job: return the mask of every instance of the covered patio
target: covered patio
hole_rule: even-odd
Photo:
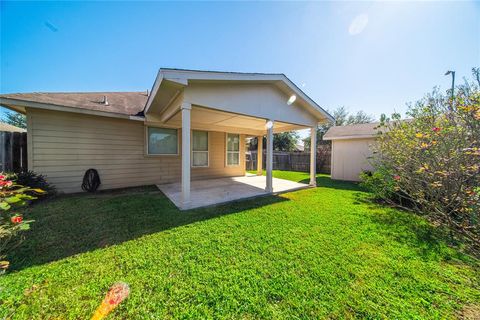
[[[265,190],[266,180],[266,176],[259,176],[252,174],[248,174],[240,177],[230,177],[214,179],[196,180],[191,182],[190,187],[190,202],[186,203],[182,203],[182,192],[181,183],[164,184],[156,186],[179,208],[184,210],[207,206],[260,196],[272,194],[277,194],[308,188],[308,184],[299,183],[282,179],[272,178],[273,189],[271,193]]]
[[[310,186],[316,186],[316,129],[319,123],[333,120],[331,116],[306,95],[283,74],[262,74],[211,72],[169,69],[161,69],[149,97],[144,113],[146,126],[177,129],[181,131],[181,141],[179,145],[181,160],[181,177],[180,182],[158,186],[176,206],[182,209],[195,208],[245,198],[294,190],[309,186],[280,179],[274,179],[272,175],[273,161],[273,134],[292,130],[309,129],[311,134],[310,163]],[[258,151],[263,149],[263,137],[266,136],[266,159],[258,159],[257,176],[245,176],[244,149],[244,142],[237,146],[238,159],[235,165],[231,165],[229,155],[229,138],[223,139],[223,153],[210,152],[210,145],[214,143],[218,147],[219,138],[212,142],[208,134],[208,154],[205,165],[201,168],[195,165],[192,132],[200,130],[225,133],[225,137],[236,134],[243,141],[248,137],[258,137]],[[262,176],[262,164],[265,160],[266,176]],[[214,167],[210,165],[210,158],[216,162]]]

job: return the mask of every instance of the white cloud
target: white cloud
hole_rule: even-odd
[[[357,35],[361,33],[364,30],[368,23],[369,19],[367,14],[358,14],[352,21],[349,27],[349,34],[352,35]]]

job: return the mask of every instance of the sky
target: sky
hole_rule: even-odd
[[[226,71],[284,73],[321,106],[330,110],[344,105],[351,113],[362,110],[378,118],[382,113],[405,112],[407,102],[417,100],[437,86],[443,91],[450,87],[452,78],[444,75],[447,70],[456,70],[456,83],[471,75],[471,68],[480,66],[480,2],[179,2],[2,2],[0,6],[1,15],[0,64],[0,93],[29,92],[138,91],[150,89],[160,67]]]

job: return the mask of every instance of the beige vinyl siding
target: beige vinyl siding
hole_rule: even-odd
[[[374,143],[375,139],[373,138],[369,138],[365,139],[358,139],[332,140],[331,179],[353,181],[359,181],[359,175],[364,170],[372,170],[371,166],[368,161],[368,157],[370,157],[372,153],[370,146]]]
[[[145,154],[145,127],[142,121],[137,121],[86,115],[64,112],[27,109],[29,143],[29,168],[35,171],[46,175],[49,182],[53,183],[59,191],[69,193],[82,191],[81,184],[85,171],[90,168],[94,168],[98,170],[102,183],[100,189],[109,189],[152,184],[160,184],[180,181],[181,173],[181,156],[175,155],[149,156]],[[245,173],[245,159],[242,151],[241,163],[240,167],[225,167],[225,132],[209,132],[209,148],[210,164],[208,168],[192,168],[192,179],[221,177],[222,176],[239,176]],[[242,145],[240,150],[244,150],[245,137],[241,136]],[[179,129],[178,136],[180,140],[181,134]]]

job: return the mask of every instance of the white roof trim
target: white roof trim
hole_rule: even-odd
[[[324,136],[322,140],[342,140],[361,139],[373,139],[377,137],[377,134],[370,134],[366,135],[356,135],[342,136],[330,137],[326,137]]]
[[[152,87],[152,89],[148,97],[146,105],[144,109],[144,113],[145,115],[148,111],[150,107],[154,97],[158,91],[158,90],[163,79],[163,74],[159,71]]]

